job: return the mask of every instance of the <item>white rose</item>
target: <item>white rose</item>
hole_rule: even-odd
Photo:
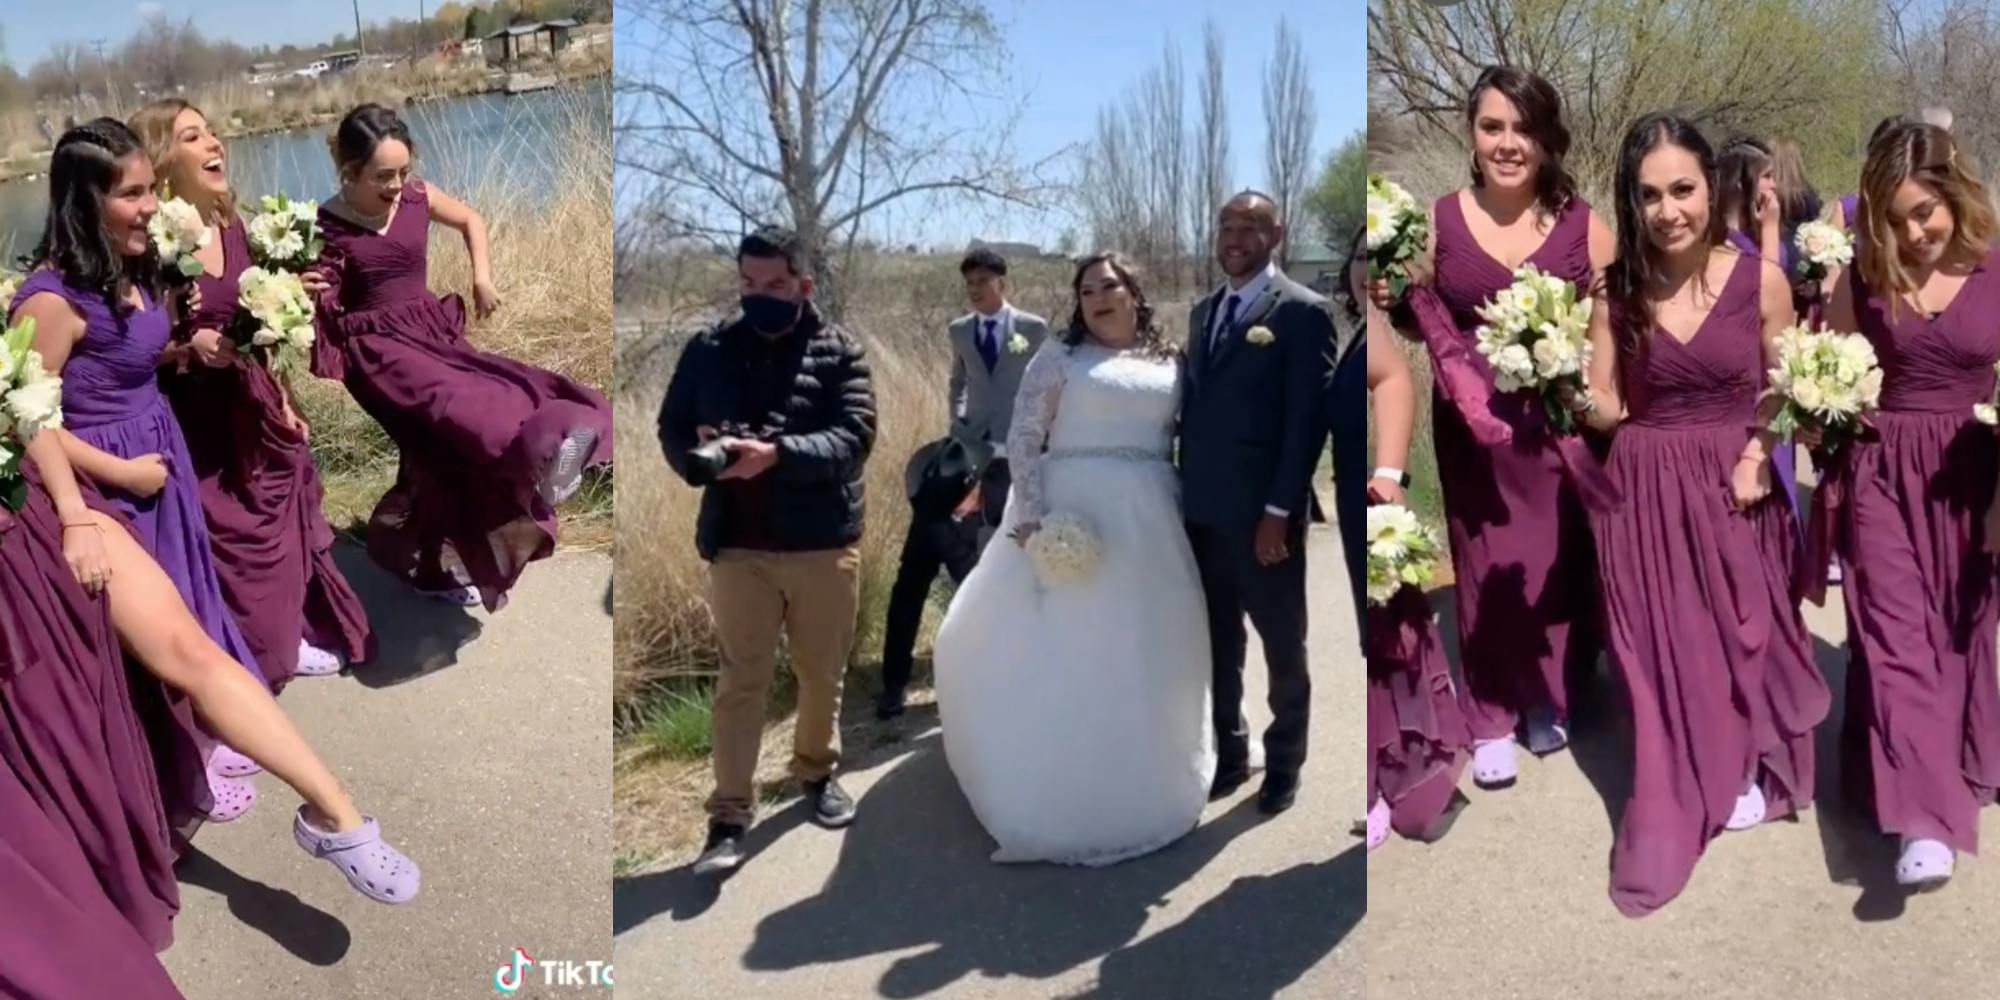
[[[20,435],[24,441],[30,441],[41,429],[62,426],[61,402],[62,398],[62,384],[59,378],[44,371],[39,353],[30,351],[25,365],[21,385],[6,394],[6,408],[9,415],[17,422]]]

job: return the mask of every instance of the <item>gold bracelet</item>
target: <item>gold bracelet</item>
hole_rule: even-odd
[[[86,527],[102,531],[102,525],[96,521],[78,522],[69,522],[65,521],[60,523],[64,529],[77,528],[84,528]]]

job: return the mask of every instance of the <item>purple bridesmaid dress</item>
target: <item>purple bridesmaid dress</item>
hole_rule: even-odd
[[[1367,608],[1365,643],[1367,658],[1368,796],[1371,809],[1379,798],[1388,800],[1392,829],[1412,839],[1430,839],[1452,805],[1460,772],[1469,758],[1469,730],[1454,690],[1442,643],[1427,596],[1408,587],[1386,605]]]
[[[20,982],[49,984],[61,958],[101,948],[101,960],[132,972],[134,988],[165,981],[160,972],[142,973],[153,952],[168,947],[179,902],[174,838],[144,716],[134,700],[159,705],[162,685],[148,674],[128,672],[105,599],[90,597],[76,581],[63,555],[61,522],[32,463],[22,463],[31,488],[20,512],[0,512],[0,996],[97,996],[89,990],[47,993],[19,986]],[[104,503],[85,487],[86,502],[102,510]],[[52,954],[40,954],[28,943],[53,944]],[[68,971],[89,971],[61,961]]]
[[[263,675],[222,595],[186,439],[158,386],[157,362],[172,333],[166,308],[146,294],[143,309],[115,311],[100,291],[69,286],[56,271],[44,269],[27,276],[17,294],[15,306],[44,291],[63,297],[86,321],[86,330],[62,369],[65,429],[90,445],[123,459],[159,453],[169,474],[164,489],[145,499],[100,484],[104,496],[133,526],[144,547],[161,566],[212,640],[261,679]]]
[[[185,435],[223,596],[264,676],[276,687],[296,673],[301,637],[356,662],[372,656],[374,637],[360,600],[332,558],[334,535],[321,510],[323,491],[307,439],[284,423],[282,390],[264,364],[245,356],[228,368],[215,369],[192,362],[184,372],[166,371],[160,381]],[[200,275],[201,307],[183,323],[183,330],[225,329],[238,311],[238,276],[252,263],[243,223],[220,230],[224,256],[223,276]]]
[[[427,288],[428,200],[423,183],[406,184],[396,214],[385,232],[370,232],[322,208],[320,216],[332,289],[324,295],[313,369],[323,377],[342,379],[360,406],[379,422],[401,451],[397,481],[372,512],[368,543],[371,557],[394,575],[428,591],[474,585],[488,610],[497,610],[528,563],[552,553],[557,531],[556,511],[537,493],[535,484],[568,433],[585,428],[596,433],[587,465],[609,464],[612,452],[612,409],[601,393],[556,374],[473,347],[465,340],[466,306],[457,294],[439,298]]]
[[[1800,531],[1800,542],[1803,547],[1803,524],[1804,512],[1799,504],[1797,486],[1796,449],[1790,442],[1779,442],[1772,456],[1773,474]],[[1761,258],[1761,247],[1748,234],[1732,228],[1727,234],[1728,241],[1740,252],[1752,257]],[[1800,322],[1809,322],[1808,317],[1800,316]]]
[[[1541,402],[1529,393],[1495,393],[1488,403],[1491,414],[1514,428],[1513,441],[1495,448],[1479,444],[1457,410],[1440,396],[1433,405],[1434,439],[1455,576],[1459,647],[1466,683],[1460,695],[1474,740],[1503,739],[1513,733],[1527,712],[1546,711],[1559,721],[1569,716],[1565,674],[1571,656],[1594,659],[1597,604],[1588,521],[1553,446]],[[1513,273],[1479,245],[1467,226],[1457,192],[1434,205],[1436,291],[1468,345],[1481,322],[1475,311],[1513,281]],[[1594,280],[1588,249],[1589,205],[1575,197],[1562,211],[1544,242],[1525,262],[1586,289]],[[1490,380],[1486,361],[1474,353],[1469,360]]]
[[[1850,269],[1859,330],[1872,342],[1885,374],[1875,439],[1855,442],[1845,474],[1847,499],[1835,528],[1861,657],[1847,718],[1863,765],[1860,788],[1885,833],[1937,840],[1962,853],[1977,851],[1977,810],[2000,788],[2000,678],[1996,678],[1995,560],[1984,552],[1983,520],[2000,472],[2000,445],[1992,429],[1973,420],[1972,406],[1992,398],[2000,336],[2000,251],[1990,251],[1942,314],[1926,317],[1904,302],[1892,315],[1888,301],[1869,290],[1858,269]]]
[[[1707,843],[1723,830],[1753,774],[1767,801],[1767,817],[1785,817],[1810,803],[1814,782],[1813,729],[1829,708],[1829,692],[1813,661],[1811,640],[1789,588],[1799,552],[1790,508],[1769,500],[1741,513],[1731,505],[1731,475],[1752,433],[1764,373],[1758,257],[1741,255],[1710,311],[1686,344],[1656,326],[1648,342],[1621,350],[1621,382],[1629,416],[1616,430],[1606,471],[1628,501],[1621,510],[1593,517],[1608,650],[1629,694],[1634,750],[1633,782],[1611,855],[1610,896],[1622,913],[1636,917],[1653,912],[1681,893]]]

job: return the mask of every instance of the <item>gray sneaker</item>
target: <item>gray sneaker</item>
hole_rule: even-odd
[[[740,841],[746,830],[740,824],[710,823],[708,838],[703,851],[692,866],[694,874],[703,876],[724,873],[735,870],[744,860]]]
[[[805,783],[804,790],[807,801],[813,805],[816,821],[827,828],[842,828],[852,823],[856,815],[856,804],[833,777]]]

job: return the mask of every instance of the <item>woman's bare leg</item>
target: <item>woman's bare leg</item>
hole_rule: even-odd
[[[307,802],[309,822],[323,829],[348,832],[364,822],[354,804],[261,682],[217,645],[195,619],[167,575],[124,529],[103,515],[92,512],[100,526],[111,571],[107,587],[113,622],[124,645],[152,674],[191,697],[197,712],[221,739],[291,786]]]

